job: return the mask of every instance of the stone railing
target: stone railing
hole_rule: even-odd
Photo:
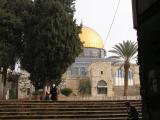
[[[105,97],[99,96],[94,97],[92,96],[83,96],[85,97],[79,96],[71,96],[67,97],[63,96],[59,96],[58,99],[58,100],[62,101],[60,100],[64,101],[62,100],[71,101],[84,101],[82,100],[87,101],[87,100],[90,101],[94,100],[92,101],[96,100],[94,101],[98,100],[96,101],[101,100],[141,100],[141,96],[115,96],[111,97],[103,96]]]

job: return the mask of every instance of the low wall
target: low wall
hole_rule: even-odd
[[[127,95],[130,96],[140,96],[140,86],[136,85],[138,86],[128,86],[128,88]],[[124,86],[115,86],[113,87],[114,95],[115,96],[123,96],[124,92]]]
[[[141,100],[141,96],[120,96],[106,97],[108,96],[104,97],[97,97],[99,96],[95,97],[87,96],[84,97],[80,96],[82,97],[78,96],[70,96],[72,97],[68,96],[68,97],[63,96],[59,96],[58,99],[60,101],[84,101],[82,100],[87,101],[88,100],[89,101],[93,101],[91,100],[95,101],[98,100],[96,101],[101,100]]]

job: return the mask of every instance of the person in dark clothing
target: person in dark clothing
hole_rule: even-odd
[[[139,120],[139,116],[138,112],[134,106],[132,106],[130,102],[126,102],[127,109],[128,115],[128,120]]]
[[[51,100],[57,101],[57,88],[55,84],[53,84],[51,88]]]
[[[45,100],[49,100],[49,95],[50,95],[48,91],[46,93]]]

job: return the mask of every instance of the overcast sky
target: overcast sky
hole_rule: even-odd
[[[113,19],[113,17],[115,13],[118,2],[118,0],[76,0],[76,10],[75,17],[77,20],[78,25],[82,21],[84,26],[87,26],[97,31],[103,40],[103,41],[107,41],[105,43],[105,48],[107,51],[112,49],[113,46],[123,41],[124,40],[129,40],[136,41],[136,32],[133,28],[132,17],[132,13],[131,0],[121,0],[119,6],[114,22],[109,35],[108,39],[107,40],[107,35]]]

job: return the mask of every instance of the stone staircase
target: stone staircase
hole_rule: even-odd
[[[11,100],[13,101],[0,101],[0,120],[19,120],[17,119],[26,120],[38,120],[42,119],[47,120],[126,120],[127,118],[127,113],[126,109],[125,102],[124,100],[114,101],[59,101],[55,102],[51,101],[17,101]],[[141,102],[138,100],[132,100],[131,103],[136,107],[140,114],[141,116]]]

